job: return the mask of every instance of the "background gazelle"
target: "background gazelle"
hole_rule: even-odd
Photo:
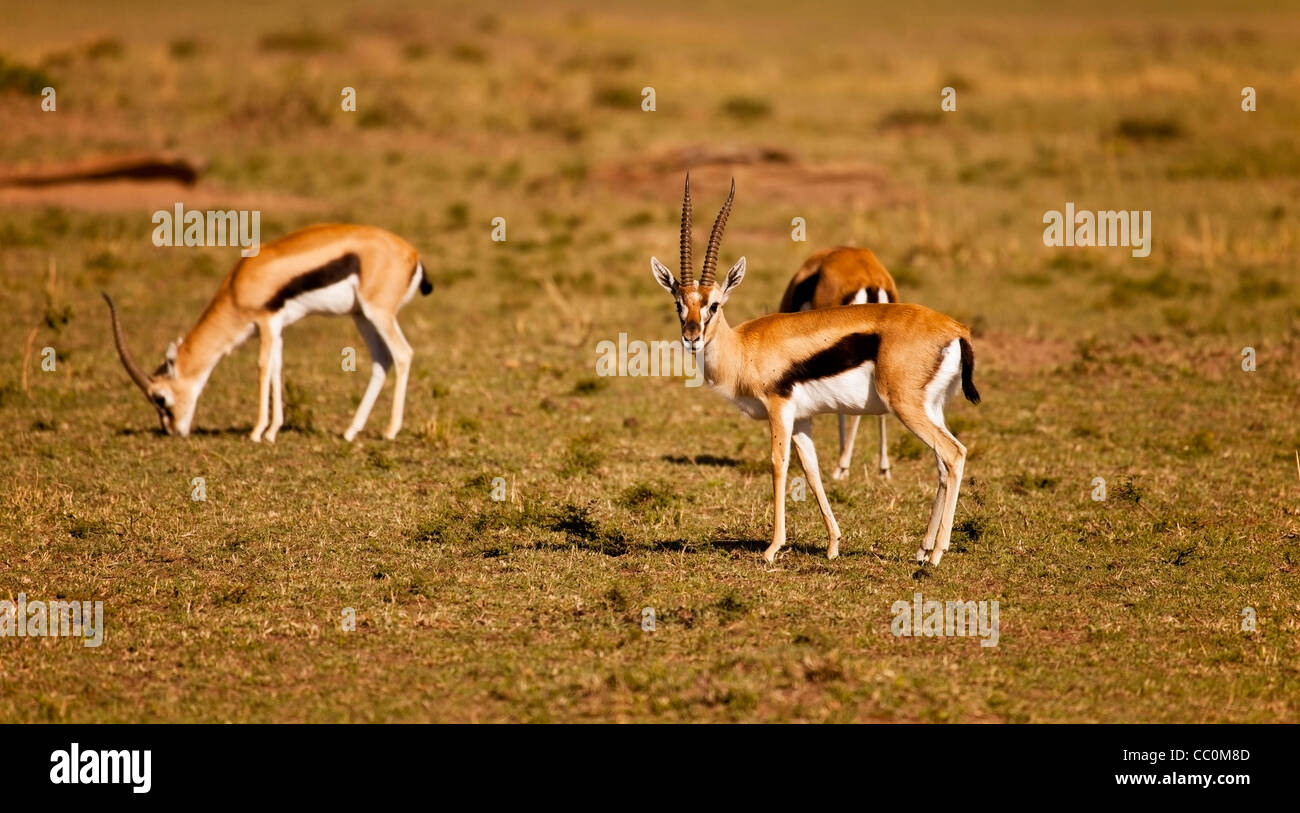
[[[853,304],[900,302],[899,295],[893,278],[870,250],[850,247],[838,247],[820,251],[809,257],[790,281],[780,304],[779,312],[794,312]],[[849,474],[854,443],[862,416],[839,414],[840,453],[837,465],[832,474],[833,479],[845,479]],[[882,413],[879,417],[880,450],[878,472],[885,479],[891,478],[886,433],[886,416]]]
[[[427,295],[433,288],[414,248],[398,236],[373,226],[331,224],[306,227],[262,246],[257,256],[242,259],[228,275],[192,330],[169,346],[164,363],[150,377],[136,364],[127,347],[114,303],[106,292],[118,354],[129,375],[157,410],[165,433],[184,436],[190,432],[197,400],[216,364],[256,330],[260,335],[258,420],[251,434],[252,440],[273,442],[283,422],[282,389],[282,332],[286,326],[310,314],[342,315],[351,314],[367,345],[373,362],[371,379],[345,438],[351,441],[364,426],[391,365],[397,368],[392,415],[384,436],[391,439],[400,431],[412,352],[397,323],[397,312],[418,290]]]
[[[775,527],[764,557],[770,563],[785,542],[785,486],[792,441],[817,499],[829,534],[828,557],[836,558],[841,534],[823,488],[811,432],[811,416],[824,413],[892,414],[936,452],[939,485],[925,536],[916,559],[938,564],[949,543],[967,449],[947,430],[942,409],[959,384],[967,399],[977,404],[980,398],[972,380],[974,361],[967,328],[951,318],[918,305],[861,304],[758,317],[731,328],[721,308],[745,275],[746,259],[742,256],[718,285],[715,278],[720,243],[734,198],[735,184],[714,223],[698,283],[692,279],[690,176],[686,179],[681,224],[681,281],[656,258],[650,260],[657,282],[674,297],[686,350],[695,352],[708,384],[754,419],[768,418],[771,430]]]

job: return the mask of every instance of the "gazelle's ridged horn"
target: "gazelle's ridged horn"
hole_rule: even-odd
[[[114,339],[119,356],[126,370],[135,384],[147,395],[150,379],[136,363],[126,346],[117,312],[113,300],[106,292],[101,292],[110,310]]]
[[[680,263],[681,285],[691,285],[693,276],[692,241],[692,207],[690,194],[689,171],[686,176],[682,209],[680,239]]]
[[[713,228],[706,251],[700,283],[701,286],[710,286],[714,283],[720,245],[735,194],[735,182],[733,177],[731,184],[730,193],[716,219]]]

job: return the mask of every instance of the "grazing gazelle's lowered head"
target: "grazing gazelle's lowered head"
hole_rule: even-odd
[[[714,277],[722,235],[734,196],[734,180],[731,194],[715,222],[699,282],[692,280],[689,181],[686,188],[681,229],[681,281],[653,257],[651,266],[656,280],[673,296],[686,346],[696,352],[707,383],[751,417],[770,421],[774,494],[773,538],[763,557],[770,563],[786,541],[784,500],[790,448],[793,443],[820,507],[829,537],[828,556],[837,557],[841,534],[823,487],[811,434],[811,416],[818,414],[893,414],[935,452],[939,475],[938,490],[917,560],[938,564],[949,542],[967,450],[946,428],[943,407],[958,386],[972,403],[980,400],[972,379],[974,360],[967,328],[948,317],[920,306],[905,304],[862,304],[766,315],[730,328],[722,311],[727,298],[744,276],[745,262],[741,257],[718,286]]]
[[[367,344],[373,362],[371,379],[345,438],[351,441],[364,425],[391,366],[398,367],[392,417],[384,437],[392,438],[400,431],[412,352],[396,321],[397,311],[419,291],[427,295],[433,289],[414,248],[397,236],[373,226],[341,225],[312,225],[263,246],[256,256],[242,259],[228,275],[190,333],[170,345],[164,362],[151,377],[136,363],[127,346],[114,302],[106,293],[117,351],[127,372],[158,412],[164,433],[186,437],[191,430],[197,400],[216,364],[256,330],[262,340],[259,358],[259,414],[251,439],[273,442],[283,422],[282,387],[282,331],[288,325],[310,314],[351,315]]]
[[[178,378],[176,366],[179,346],[183,338],[177,340],[168,347],[165,360],[151,376],[146,374],[135,361],[125,342],[115,304],[107,293],[102,293],[110,311],[114,341],[122,362],[132,380],[144,393],[146,397],[158,413],[162,429],[166,434],[184,436],[189,434],[199,393],[203,383],[192,377]]]

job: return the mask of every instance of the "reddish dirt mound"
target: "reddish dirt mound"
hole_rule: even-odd
[[[205,167],[205,162],[172,153],[140,153],[130,155],[101,157],[9,170],[0,169],[0,186],[40,187],[58,184],[116,179],[157,180],[165,179],[193,185]]]
[[[259,193],[234,193],[207,185],[195,186],[206,162],[172,153],[141,153],[127,155],[89,158],[56,164],[0,169],[0,207],[63,207],[101,211],[169,208],[179,201],[193,209],[240,208],[313,209],[322,205],[317,201],[290,196]]]

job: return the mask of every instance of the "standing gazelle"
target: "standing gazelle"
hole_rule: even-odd
[[[188,436],[198,398],[216,364],[256,330],[260,335],[258,420],[250,435],[253,441],[273,442],[283,422],[282,387],[282,332],[286,326],[310,314],[351,315],[366,343],[373,361],[370,382],[345,437],[349,442],[363,428],[391,365],[397,368],[392,415],[384,436],[391,439],[400,431],[412,352],[395,319],[400,308],[413,297],[417,288],[426,295],[433,290],[415,249],[401,238],[377,227],[331,224],[306,227],[263,246],[257,255],[242,259],[226,277],[192,331],[169,346],[165,361],[151,377],[143,372],[127,349],[114,303],[106,293],[117,351],[130,377],[157,410],[166,434]]]
[[[925,536],[917,555],[918,561],[938,564],[949,543],[967,449],[947,430],[942,409],[959,384],[967,399],[977,404],[980,397],[972,381],[974,361],[967,328],[947,316],[917,305],[862,304],[758,317],[731,328],[721,309],[745,275],[746,259],[741,256],[719,285],[715,279],[720,243],[734,197],[735,184],[715,221],[698,282],[692,280],[690,191],[687,177],[681,221],[681,281],[653,256],[650,263],[657,282],[674,297],[686,350],[696,354],[707,383],[752,418],[770,421],[774,492],[773,538],[763,557],[771,563],[786,540],[784,502],[791,440],[812,486],[829,534],[828,557],[838,556],[840,532],[823,487],[811,433],[811,416],[824,413],[893,414],[936,453],[939,485]]]
[[[870,250],[848,247],[838,247],[817,252],[807,259],[791,280],[783,296],[779,310],[785,313],[854,304],[900,302],[894,279]],[[840,453],[837,465],[832,474],[833,480],[845,479],[849,474],[854,443],[862,416],[839,414]],[[890,471],[886,434],[886,416],[882,413],[879,417],[880,450],[878,471],[883,478],[890,479]]]

